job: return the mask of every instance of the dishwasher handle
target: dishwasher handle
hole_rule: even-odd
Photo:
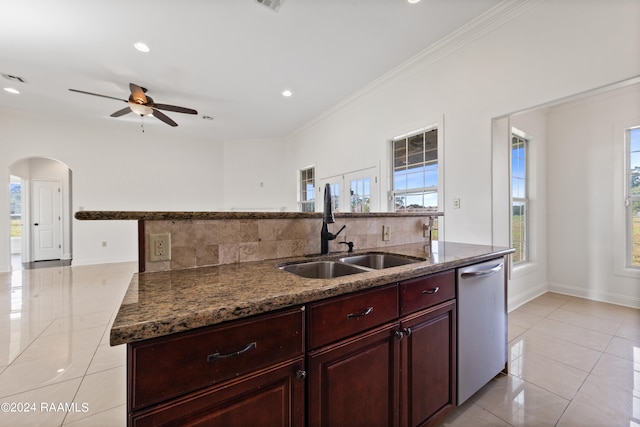
[[[500,263],[488,269],[470,272],[465,272],[461,273],[460,277],[463,279],[470,278],[492,275],[502,270],[504,263]]]

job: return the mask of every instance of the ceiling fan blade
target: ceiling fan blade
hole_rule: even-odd
[[[110,115],[112,117],[119,117],[126,114],[131,112],[132,111],[130,107],[124,107],[126,108],[117,111]]]
[[[169,111],[182,113],[189,114],[198,114],[196,110],[188,108],[171,105],[154,103],[153,107],[159,109]]]
[[[123,100],[123,99],[105,95],[99,94],[94,93],[80,90],[73,89],[69,89],[69,91],[85,94],[90,95],[106,98],[111,99],[117,100],[125,102],[129,102],[127,100]]]
[[[139,104],[140,104],[144,105],[148,103],[146,95],[145,96],[146,89],[132,83],[130,83],[130,85],[131,97],[133,101]]]
[[[153,111],[153,116],[166,123],[174,127],[178,126],[178,124],[170,118],[163,113],[158,110],[154,108]]]

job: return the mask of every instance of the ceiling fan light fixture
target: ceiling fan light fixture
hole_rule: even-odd
[[[17,89],[10,87],[5,87],[4,90],[9,93],[14,94],[20,94],[20,93]]]
[[[284,97],[290,97],[294,94],[293,93],[291,90],[287,89],[285,90],[283,90],[282,95]]]
[[[138,42],[134,44],[134,47],[139,51],[144,53],[148,53],[150,50],[150,49],[147,44],[146,44],[143,42]]]
[[[141,115],[139,116],[152,115],[153,113],[153,109],[147,106],[129,102],[129,105],[131,110],[136,114]]]

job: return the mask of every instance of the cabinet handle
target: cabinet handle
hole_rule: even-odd
[[[228,354],[223,354],[217,353],[211,354],[207,356],[207,362],[215,361],[218,360],[232,357],[240,355],[248,351],[257,347],[257,346],[256,342],[252,342],[248,344],[247,343],[246,347],[236,352]]]
[[[435,288],[424,290],[423,289],[422,294],[434,294],[438,292],[439,291],[439,287],[435,287]]]
[[[462,273],[460,277],[464,279],[466,278],[470,278],[482,276],[486,276],[494,274],[500,271],[503,267],[503,263],[500,263],[486,270],[483,270],[471,272],[466,272]]]
[[[351,313],[347,315],[347,319],[357,318],[366,316],[370,314],[373,310],[373,307],[368,307],[366,310],[360,313]]]
[[[406,327],[408,328],[403,328],[402,333],[407,337],[411,336],[412,332],[411,328],[410,328]]]
[[[398,330],[394,331],[394,337],[398,339],[398,340],[402,340],[403,336],[404,338],[404,333],[401,331]]]
[[[303,381],[305,380],[307,376],[307,372],[303,370],[298,370],[295,375],[297,381]]]

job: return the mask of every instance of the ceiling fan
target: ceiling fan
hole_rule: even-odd
[[[74,89],[69,89],[69,91],[90,95],[113,99],[125,102],[129,104],[126,108],[114,112],[110,117],[119,117],[131,112],[133,112],[141,116],[152,115],[167,124],[174,127],[178,126],[178,124],[159,110],[163,110],[188,114],[197,114],[196,110],[188,108],[165,104],[155,103],[151,97],[145,95],[147,89],[132,83],[129,84],[131,94],[127,100],[105,95]]]

